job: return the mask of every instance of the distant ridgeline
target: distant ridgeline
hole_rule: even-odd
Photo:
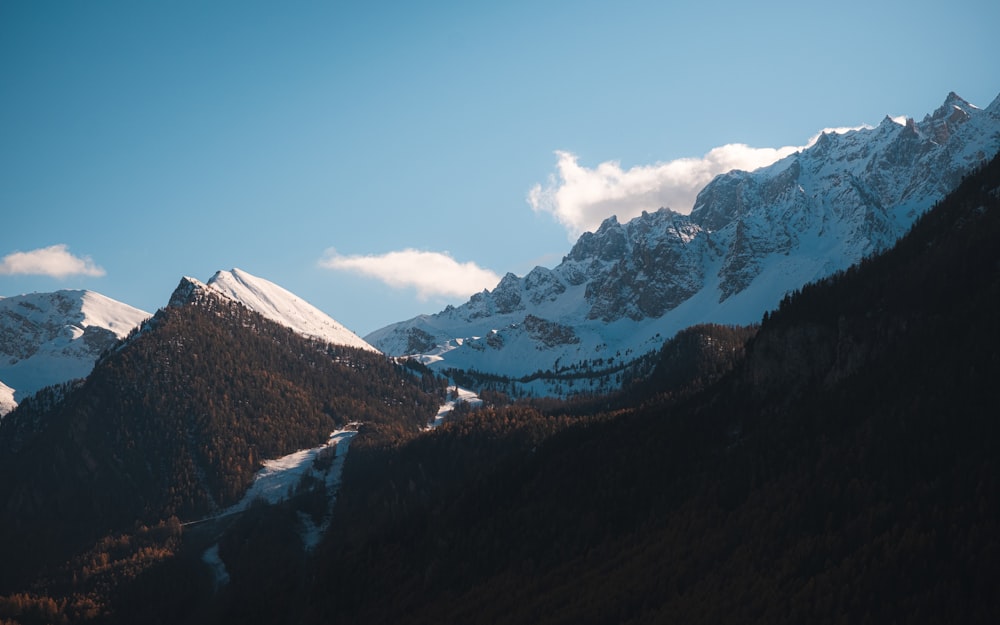
[[[735,170],[715,177],[698,195],[690,214],[680,214],[668,208],[647,212],[625,223],[609,217],[595,232],[584,233],[555,268],[537,267],[523,277],[507,274],[493,290],[475,294],[465,304],[391,325],[365,336],[367,341],[389,355],[415,355],[434,369],[476,371],[476,378],[515,395],[559,395],[609,391],[619,382],[649,373],[642,361],[632,366],[628,362],[656,352],[665,340],[684,328],[703,323],[746,325],[760,321],[762,314],[776,307],[786,294],[843,269],[893,245],[920,215],[955,188],[963,177],[1000,151],[1000,97],[983,110],[950,93],[939,108],[919,121],[885,119],[876,127],[822,135],[812,145],[769,166],[751,172]]]

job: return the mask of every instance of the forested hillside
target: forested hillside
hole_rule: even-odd
[[[990,623],[1000,621],[1000,464],[994,452],[1000,440],[994,385],[1000,370],[1000,161],[994,160],[920,221],[895,250],[791,296],[763,324],[732,373],[699,394],[677,401],[668,393],[633,410],[590,417],[562,429],[560,419],[523,408],[484,412],[384,455],[384,462],[366,460],[360,490],[345,489],[336,533],[330,533],[311,594],[311,622],[685,623],[928,622]]]
[[[4,555],[2,583],[9,584],[60,560],[106,533],[132,528],[135,523],[154,524],[174,516],[184,521],[201,518],[239,500],[263,460],[324,443],[330,432],[350,421],[364,421],[395,432],[418,431],[440,404],[438,383],[372,352],[307,340],[222,296],[207,295],[180,305],[171,305],[103,357],[85,382],[28,400],[3,420],[0,430],[0,498],[0,540]]]

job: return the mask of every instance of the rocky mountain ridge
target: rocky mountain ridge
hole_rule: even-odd
[[[621,358],[655,349],[664,338],[697,322],[751,323],[801,285],[846,268],[895,242],[919,216],[958,184],[965,174],[1000,151],[1000,97],[983,110],[950,93],[941,106],[918,122],[909,117],[904,124],[887,117],[876,127],[822,135],[809,147],[754,172],[734,171],[718,176],[702,190],[688,216],[662,207],[623,224],[611,216],[595,232],[583,234],[560,264],[552,269],[537,267],[522,278],[508,273],[492,291],[482,291],[463,305],[388,326],[364,338],[390,355],[417,354],[426,364],[518,376],[597,358]]]

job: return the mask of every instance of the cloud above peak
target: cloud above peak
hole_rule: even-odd
[[[60,279],[75,275],[80,275],[94,277],[100,277],[106,274],[105,270],[93,262],[90,257],[76,257],[68,251],[68,246],[64,244],[55,245],[26,252],[17,251],[4,256],[0,264],[0,275],[44,275]]]
[[[593,168],[582,166],[571,152],[557,151],[557,173],[549,176],[546,185],[537,184],[529,191],[527,200],[535,212],[548,212],[566,229],[573,240],[584,232],[596,229],[604,219],[615,214],[622,223],[638,216],[645,210],[654,211],[665,206],[683,214],[690,212],[698,192],[717,175],[735,169],[755,169],[772,163],[783,157],[795,152],[797,148],[753,148],[744,144],[731,144],[715,148],[700,158],[684,158],[623,169],[618,161],[606,161]]]
[[[319,263],[321,267],[341,271],[345,271],[377,279],[393,288],[411,288],[416,290],[419,298],[424,300],[437,296],[465,298],[483,290],[495,287],[500,278],[495,272],[480,267],[473,262],[459,263],[447,253],[406,249],[379,255],[342,255],[332,248],[327,250]]]
[[[729,144],[714,148],[701,157],[682,158],[624,169],[618,161],[604,161],[592,169],[581,165],[576,155],[566,151],[556,151],[556,173],[550,175],[546,183],[534,185],[528,192],[527,201],[535,212],[548,213],[565,228],[571,241],[584,232],[595,230],[605,218],[615,215],[622,223],[638,216],[645,210],[650,212],[666,207],[681,213],[690,213],[699,191],[717,175],[736,169],[749,171],[769,165],[815,143],[822,132],[813,136],[805,146],[787,146],[779,148],[757,148],[739,143]],[[860,128],[828,128],[823,131],[841,133]]]

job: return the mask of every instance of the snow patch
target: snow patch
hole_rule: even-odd
[[[217,589],[229,583],[230,577],[224,562],[219,555],[219,544],[215,543],[202,554],[202,559],[209,567],[212,573],[215,587]]]
[[[278,504],[292,496],[296,487],[307,474],[322,479],[328,498],[327,511],[318,524],[307,514],[298,512],[300,537],[306,550],[311,551],[318,545],[330,524],[337,491],[340,485],[343,467],[351,440],[357,433],[358,423],[351,423],[344,428],[331,433],[326,443],[314,448],[300,450],[281,457],[265,461],[255,477],[254,483],[240,501],[217,515],[184,524],[193,525],[242,513],[256,503]],[[215,543],[203,553],[202,560],[211,570],[216,590],[230,582],[230,575],[219,553],[219,544]],[[319,468],[316,461],[324,457],[330,461],[325,468]]]
[[[448,391],[448,398],[424,429],[425,431],[434,429],[441,425],[450,415],[454,410],[458,404],[463,402],[468,404],[472,407],[477,408],[482,406],[483,400],[473,391],[455,386],[453,391]]]
[[[5,415],[16,407],[17,403],[14,399],[15,390],[2,382],[0,382],[0,420]]]
[[[328,486],[339,485],[340,473],[350,442],[357,433],[357,424],[349,424],[347,428],[332,432],[326,444],[313,448],[300,450],[279,458],[263,461],[263,468],[258,471],[251,486],[240,501],[223,512],[218,516],[225,516],[244,511],[256,501],[272,504],[280,503],[294,494],[294,488],[305,475],[321,473]],[[334,453],[334,461],[325,472],[320,472],[315,469],[314,464],[321,454]]]

